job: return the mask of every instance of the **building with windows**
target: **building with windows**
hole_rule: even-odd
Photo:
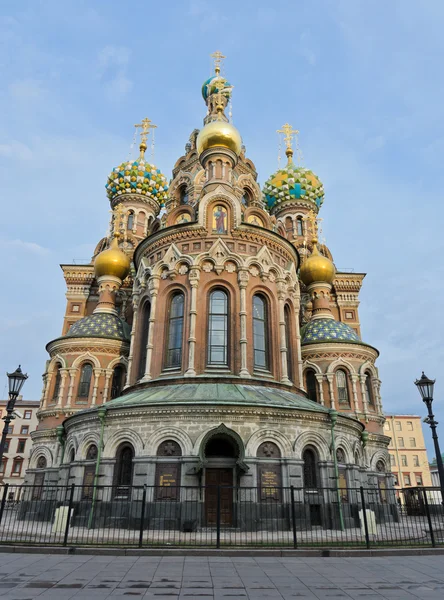
[[[391,438],[388,449],[390,454],[391,467],[394,478],[394,485],[396,489],[399,489],[418,486],[431,486],[432,482],[426,447],[423,433],[421,417],[416,415],[386,415],[386,420],[384,426],[384,430],[387,436]]]
[[[38,422],[37,414],[40,404],[38,401],[26,401],[20,396],[15,405],[15,418],[10,425],[2,462],[0,466],[0,479],[3,484],[8,483],[15,487],[23,483],[26,471],[28,465],[32,442],[30,434],[36,430]],[[3,418],[6,413],[7,400],[0,400],[0,417]],[[11,488],[11,494],[14,494],[15,489]]]
[[[112,212],[109,235],[98,243],[90,264],[62,264],[67,287],[67,307],[61,335],[47,344],[49,356],[28,478],[29,482],[75,483],[87,490],[96,482],[113,485],[119,498],[129,497],[131,485],[156,485],[161,499],[178,499],[181,486],[205,486],[203,520],[212,523],[215,498],[208,484],[224,484],[224,522],[235,524],[235,495],[230,486],[257,490],[258,502],[268,490],[293,485],[300,491],[301,510],[309,511],[314,524],[322,519],[323,487],[339,487],[345,503],[347,488],[362,484],[380,489],[382,499],[391,480],[375,348],[361,338],[357,299],[365,274],[336,270],[330,250],[318,241],[318,213],[324,201],[324,187],[315,172],[299,165],[292,146],[295,133],[287,123],[282,129],[288,163],[270,175],[261,190],[253,161],[248,157],[239,132],[225,115],[232,87],[221,75],[217,58],[215,74],[205,82],[201,91],[206,106],[202,129],[193,131],[173,169],[171,182],[145,158],[151,121],[144,119],[141,124],[140,155],[113,168],[105,185]]]

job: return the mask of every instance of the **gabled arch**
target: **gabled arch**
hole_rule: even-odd
[[[207,214],[209,205],[216,204],[220,201],[221,204],[226,203],[230,205],[231,215],[231,223],[228,224],[228,229],[233,226],[237,228],[241,222],[242,214],[241,205],[235,196],[227,191],[227,190],[224,186],[218,185],[215,190],[212,191],[207,194],[200,200],[199,207],[198,223],[207,230],[208,215]]]
[[[349,441],[346,437],[340,434],[335,434],[335,445],[336,449],[341,447],[345,454],[346,463],[354,463],[354,455],[353,450]]]
[[[85,434],[81,440],[76,454],[79,460],[85,460],[87,451],[90,445],[94,444],[99,448],[100,437],[98,431],[92,431]]]
[[[125,427],[113,433],[105,442],[103,453],[103,458],[115,458],[118,447],[125,442],[132,444],[136,457],[142,455],[144,452],[144,442],[138,433],[127,427]]]
[[[277,430],[268,428],[266,429],[262,429],[252,434],[245,444],[245,455],[248,457],[256,457],[257,450],[261,444],[266,441],[274,442],[280,449],[282,456],[288,457],[293,455],[292,444],[288,437],[284,434]]]
[[[47,372],[50,373],[54,372],[56,370],[56,366],[59,362],[61,368],[67,368],[67,362],[65,358],[61,355],[60,354],[56,354],[56,355],[52,357],[48,366]]]
[[[127,370],[128,366],[128,359],[125,357],[121,355],[121,356],[115,358],[111,360],[109,364],[107,365],[106,369],[115,369],[113,368],[120,364],[124,366]]]
[[[227,427],[223,423],[216,427],[203,433],[199,436],[194,445],[193,452],[194,454],[199,455],[202,461],[204,460],[204,454],[205,448],[210,439],[219,435],[225,435],[232,438],[235,442],[239,451],[239,455],[238,462],[243,462],[245,455],[245,449],[244,444],[239,434],[232,429]]]
[[[303,372],[304,376],[307,369],[312,369],[314,370],[316,374],[323,375],[323,373],[320,367],[315,363],[311,361],[307,360],[303,362]]]
[[[311,446],[318,452],[319,460],[331,460],[330,442],[325,439],[323,435],[316,431],[312,430],[313,431],[306,431],[301,433],[296,439],[293,446],[295,457],[301,460],[303,451],[306,446]]]
[[[84,353],[76,358],[73,362],[72,364],[72,368],[76,368],[80,367],[83,363],[87,362],[91,362],[95,368],[101,368],[101,366],[99,360],[92,353],[88,351],[88,352]]]
[[[182,451],[182,455],[191,455],[193,452],[193,444],[191,439],[187,433],[176,427],[162,427],[153,432],[148,438],[145,451],[147,455],[155,456],[159,445],[166,440],[175,440],[180,446]]]
[[[40,456],[45,456],[47,463],[46,468],[53,467],[53,455],[47,446],[39,445],[33,449],[32,454],[30,458],[29,464],[29,468],[33,469],[37,468],[37,462]]]
[[[334,374],[334,373],[338,368],[342,367],[348,370],[349,374],[351,375],[355,375],[357,374],[355,369],[353,365],[343,358],[339,357],[329,365],[327,369],[326,374]]]
[[[378,379],[378,375],[377,370],[373,363],[369,362],[371,361],[366,361],[360,366],[358,371],[360,375],[364,375],[368,370],[371,373],[373,378]]]

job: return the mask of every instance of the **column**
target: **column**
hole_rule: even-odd
[[[157,298],[160,281],[160,275],[151,275],[148,282],[149,291],[150,291],[151,302],[148,337],[147,348],[147,354],[145,372],[142,381],[148,381],[152,379],[151,371],[152,355],[154,344],[154,328]]]
[[[366,375],[364,374],[359,376],[360,382],[362,401],[363,411],[366,417],[368,416],[368,404],[366,394],[365,383],[366,379]]]
[[[315,373],[315,377],[318,383],[319,395],[319,396],[320,403],[323,407],[325,404],[323,389],[323,375],[321,374]]]
[[[378,412],[381,416],[383,414],[382,403],[380,392],[381,381],[372,377],[372,380],[373,390],[375,394],[375,409],[376,407]]]
[[[357,391],[357,386],[358,376],[355,374],[351,374],[352,389],[354,405],[356,414],[357,413],[359,413],[359,407]]]
[[[295,336],[296,344],[295,351],[297,355],[298,373],[298,383],[300,387],[304,387],[303,382],[303,364],[301,346],[301,341],[299,321],[300,317],[299,315],[300,311],[300,295],[299,290],[292,293],[291,297],[293,301],[294,309],[294,320],[296,324],[296,338]],[[296,380],[294,383],[297,384]]]
[[[196,329],[197,311],[197,293],[200,275],[200,271],[196,268],[191,268],[189,275],[189,279],[191,287],[191,298],[189,315],[190,317],[190,325],[188,341],[188,367],[184,377],[192,377],[196,375],[195,366]]]
[[[285,304],[285,280],[280,278],[276,280],[278,292],[279,329],[280,344],[281,366],[281,383],[291,385],[291,382],[288,377],[288,372],[287,355],[288,351],[287,346],[287,340],[285,324],[285,313],[284,308]]]
[[[57,406],[61,406],[64,394],[64,390],[65,386],[66,378],[68,376],[68,372],[69,372],[67,368],[60,368],[61,379],[59,392],[57,400]]]
[[[335,410],[334,384],[333,386],[334,380],[334,374],[328,374],[326,375],[327,379],[329,388],[330,400],[330,407]]]
[[[131,374],[133,358],[134,348],[134,344],[136,332],[137,318],[138,314],[139,300],[139,294],[134,294],[132,302],[133,308],[133,318],[131,331],[130,338],[130,349],[128,358],[128,362],[127,375],[125,384],[124,388],[129,387],[131,379]]]
[[[241,268],[238,273],[238,282],[240,290],[240,309],[239,313],[240,317],[240,349],[241,361],[240,376],[250,378],[251,376],[247,367],[247,326],[246,293],[246,289],[249,279],[249,273],[247,269]]]
[[[71,368],[73,369],[69,369],[70,382],[69,386],[68,395],[66,406],[69,407],[71,406],[73,392],[75,379],[78,369],[76,368]]]
[[[96,405],[97,399],[98,384],[99,384],[100,377],[102,373],[102,369],[98,368],[94,368],[93,370],[94,376],[94,382],[92,398],[91,403],[92,406]]]
[[[110,378],[111,378],[113,374],[113,370],[111,369],[106,369],[105,372],[105,383],[103,393],[103,404],[107,402],[108,400],[108,394]]]
[[[42,407],[45,406],[45,408],[48,404],[49,398],[48,398],[50,390],[51,390],[51,383],[53,375],[53,374],[54,373],[50,372],[46,374],[46,386],[43,398]]]

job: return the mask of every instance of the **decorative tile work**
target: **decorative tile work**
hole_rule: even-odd
[[[287,201],[293,201],[296,199],[303,199],[312,201],[318,209],[322,205],[324,198],[324,190],[323,185],[319,179],[311,170],[301,167],[296,166],[293,162],[279,170],[270,177],[266,182],[263,189],[267,202],[268,210],[272,209],[275,205]]]
[[[313,319],[301,330],[302,344],[307,344],[317,342],[359,342],[361,341],[355,331],[348,325],[342,322],[337,321],[334,319]]]
[[[225,97],[229,98],[232,87],[230,83],[223,78],[216,76],[212,76],[203,83],[202,88],[202,95],[205,101],[211,94],[218,92],[215,86],[216,81],[219,79],[224,79],[224,89],[222,89],[222,93]]]
[[[92,337],[116,339],[126,341],[130,341],[130,328],[128,324],[115,315],[106,313],[96,313],[81,319],[73,324],[64,337]]]
[[[132,162],[126,162],[114,168],[108,179],[106,186],[108,198],[112,200],[119,195],[124,194],[133,193],[151,197],[163,206],[167,197],[168,185],[166,177],[154,166],[146,162],[142,159]]]

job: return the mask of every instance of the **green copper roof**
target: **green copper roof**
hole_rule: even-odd
[[[64,337],[90,337],[115,339],[125,341],[130,341],[130,329],[129,325],[117,316],[109,313],[96,313],[83,318],[74,323]]]
[[[253,405],[328,413],[328,409],[304,397],[289,391],[270,387],[229,383],[186,383],[174,385],[150,386],[143,389],[136,390],[111,401],[106,404],[107,409],[133,406],[152,405],[182,405],[187,404],[194,405],[219,404],[249,406]]]

